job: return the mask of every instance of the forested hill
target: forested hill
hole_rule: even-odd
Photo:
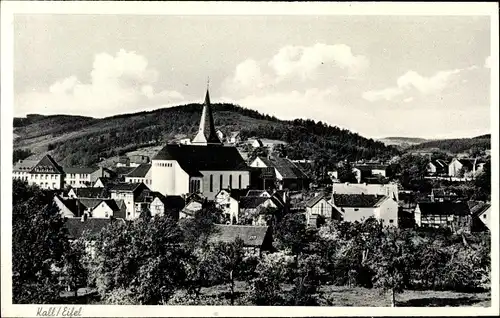
[[[472,138],[450,139],[436,140],[428,141],[408,148],[409,151],[412,150],[438,149],[442,151],[454,154],[458,153],[469,152],[473,152],[477,150],[482,150],[491,149],[491,135],[488,134]]]
[[[202,104],[190,104],[144,112],[114,116],[101,119],[78,116],[58,115],[52,116],[30,115],[25,118],[14,118],[14,149],[30,149],[33,153],[41,155],[48,152],[63,165],[92,165],[103,159],[119,155],[143,147],[161,145],[172,140],[192,136],[196,131],[199,122]],[[243,138],[253,136],[261,138],[279,139],[291,143],[286,154],[292,158],[322,158],[330,162],[343,159],[370,159],[376,157],[389,157],[398,152],[395,148],[386,146],[380,142],[365,138],[347,130],[308,120],[283,121],[271,116],[263,115],[255,111],[230,104],[213,104],[215,126],[227,135],[233,131],[240,131]]]

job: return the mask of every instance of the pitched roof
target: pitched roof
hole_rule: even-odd
[[[176,144],[167,144],[152,160],[176,160],[184,171],[185,171],[192,176],[201,176],[200,171],[248,171],[249,169],[247,165],[235,147],[221,146],[200,146]]]
[[[117,203],[114,199],[105,199],[100,202],[103,202],[114,212],[120,211],[120,208]]]
[[[470,213],[474,216],[478,216],[480,215],[491,207],[491,204],[479,201],[468,201],[468,206],[470,210]]]
[[[252,209],[256,208],[268,200],[270,200],[271,199],[267,197],[255,196],[245,196],[240,198],[239,207],[245,209]]]
[[[129,167],[123,166],[125,167],[118,167],[114,168],[114,172],[119,176],[123,176],[128,174],[129,173],[136,168],[134,167]]]
[[[77,199],[75,199],[63,198],[57,195],[56,196],[60,202],[77,217],[81,215],[86,209],[86,207]]]
[[[263,178],[274,179],[276,176],[275,168],[273,167],[251,167],[251,170],[252,174],[259,178]]]
[[[306,200],[305,206],[311,208],[313,207],[319,202],[323,199],[325,198],[324,194],[319,194],[315,196],[307,201]]]
[[[218,192],[223,191],[225,191],[230,194],[228,195],[232,198],[236,200],[240,200],[241,197],[246,196],[249,191],[247,190],[249,189],[223,189]]]
[[[124,220],[120,218],[88,218],[86,221],[82,222],[80,217],[76,218],[66,218],[65,226],[68,230],[69,238],[75,239],[81,237],[83,233],[87,231],[92,234],[96,234],[100,232],[104,228],[113,222],[117,222],[125,224]]]
[[[386,170],[388,167],[388,165],[378,164],[370,164],[367,163],[363,164],[355,164],[353,167],[363,171],[374,170]]]
[[[473,166],[474,166],[475,159],[467,158],[460,158],[462,159],[457,159],[462,165],[471,171],[473,170]]]
[[[377,195],[355,194],[333,194],[332,199],[333,197],[333,204],[338,207],[349,207],[360,208],[375,207],[377,206],[388,198],[387,196]]]
[[[256,226],[234,225],[223,225],[215,224],[215,231],[212,235],[210,239],[211,242],[228,242],[226,243],[234,242],[238,237],[243,240],[245,246],[249,246],[258,247],[262,246],[267,233],[268,233],[269,227],[265,226]]]
[[[465,216],[470,214],[470,210],[468,204],[465,202],[421,202],[418,205],[420,212],[424,215],[452,215]]]
[[[286,158],[276,157],[258,157],[269,167],[274,167],[284,179],[305,179],[309,177],[295,164],[290,160]]]
[[[446,168],[448,165],[444,160],[440,159],[436,159],[431,161],[433,165],[437,167],[438,168]]]
[[[185,206],[185,201],[183,197],[182,196],[174,195],[170,195],[166,196],[162,195],[159,193],[155,192],[155,199],[156,197],[166,206],[164,207],[173,209],[177,210],[182,210]]]
[[[32,170],[32,169],[38,162],[38,160],[28,160],[24,159],[26,160],[21,160],[15,163],[13,167],[13,171],[24,171],[28,172]]]
[[[140,164],[140,165],[126,175],[126,177],[133,177],[140,178],[144,178],[150,169],[151,168],[151,164]]]
[[[103,198],[107,197],[107,191],[102,187],[89,187],[85,188],[74,188],[72,189],[75,193],[77,197],[86,198]]]
[[[248,190],[246,196],[260,196],[265,193],[266,193],[270,196],[269,197],[271,196],[268,191],[264,190]]]
[[[100,168],[98,167],[63,167],[63,171],[67,174],[89,174],[94,172]]]
[[[119,182],[121,183],[114,184],[109,190],[113,192],[117,191],[132,192],[133,192],[139,187],[144,184],[142,182],[138,183],[133,183]]]
[[[31,173],[55,174],[63,174],[64,172],[62,167],[58,165],[56,161],[49,155],[45,155],[33,168],[30,172]]]
[[[105,187],[112,182],[112,179],[108,177],[98,177],[95,183],[94,184],[99,180],[101,181],[104,187]]]
[[[96,207],[101,201],[102,203],[102,198],[79,198],[78,200],[80,201],[83,206],[85,206],[86,209],[92,209]]]

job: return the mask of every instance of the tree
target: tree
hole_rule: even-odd
[[[406,281],[413,262],[414,257],[411,238],[406,236],[398,228],[385,228],[380,244],[377,247],[375,257],[371,262],[371,266],[375,273],[374,279],[376,287],[381,287],[383,291],[391,291],[391,303],[392,307],[396,307],[396,293],[400,293],[404,290]]]
[[[338,169],[338,178],[340,182],[344,183],[346,182],[353,183],[357,182],[356,176],[353,170],[352,165],[348,162],[344,162]]]
[[[17,180],[13,180],[12,238],[12,266],[13,302],[18,304],[49,303],[56,303],[63,287],[59,284],[60,272],[64,265],[64,256],[70,250],[66,227],[58,209],[53,202],[53,196],[51,192],[41,190],[35,186],[29,186]]]
[[[70,243],[70,247],[64,257],[65,262],[62,271],[62,275],[63,281],[70,289],[74,291],[76,298],[78,295],[78,290],[79,288],[87,286],[88,274],[84,264],[85,255],[86,251],[85,246],[85,241],[81,239],[78,239]]]
[[[13,163],[15,163],[19,161],[19,160],[23,160],[27,158],[33,154],[30,149],[15,149],[13,152]]]
[[[248,161],[250,162],[254,160],[255,158],[260,157],[267,157],[269,154],[269,150],[265,147],[258,147],[250,150],[248,156]]]

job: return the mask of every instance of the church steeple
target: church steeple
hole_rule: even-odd
[[[192,144],[197,145],[220,145],[221,143],[216,133],[211,106],[209,92],[208,81],[207,83],[207,89],[200,122],[198,131],[196,135],[192,141]]]

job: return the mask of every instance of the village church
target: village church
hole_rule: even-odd
[[[221,189],[247,189],[250,184],[250,170],[235,146],[225,146],[219,139],[215,129],[208,88],[207,90],[198,131],[192,140],[190,144],[167,144],[152,160],[152,180],[151,187],[153,191],[157,191],[164,195],[186,195],[194,193],[200,193],[211,201]]]

